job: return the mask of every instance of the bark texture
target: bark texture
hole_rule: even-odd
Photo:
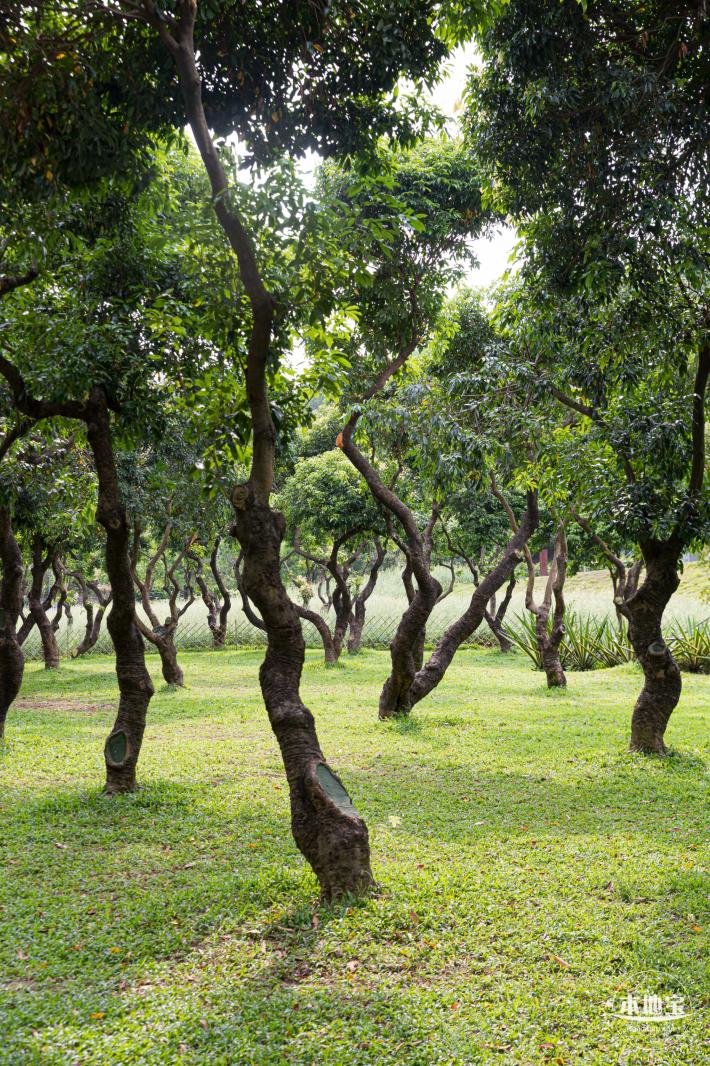
[[[361,549],[357,550],[342,563],[339,559],[340,550],[348,540],[356,534],[357,530],[351,530],[334,541],[330,554],[327,558],[320,558],[296,545],[294,552],[302,558],[326,571],[334,581],[332,604],[335,614],[335,619],[332,632],[325,617],[301,605],[295,606],[300,618],[311,622],[318,631],[323,642],[326,665],[334,665],[340,658],[343,648],[345,637],[353,616],[353,601],[349,585],[349,579],[352,566],[361,554]],[[364,623],[364,602],[362,616]]]
[[[496,596],[492,596],[484,616],[486,622],[498,641],[499,650],[506,655],[513,649],[513,642],[508,636],[505,629],[504,621],[516,584],[515,572],[509,578],[505,594],[498,605],[496,602]]]
[[[176,571],[190,551],[197,537],[192,534],[170,567],[166,567],[166,590],[169,594],[169,613],[162,624],[153,609],[151,598],[155,569],[160,559],[165,560],[172,529],[172,522],[168,521],[157,549],[147,564],[144,577],[140,577],[137,569],[140,552],[141,526],[139,520],[134,520],[133,543],[130,563],[133,580],[140,594],[142,607],[149,620],[149,626],[137,615],[137,624],[143,636],[156,647],[160,657],[162,676],[169,686],[184,687],[184,675],[178,659],[175,637],[180,620],[195,600],[191,587],[188,598],[182,608],[178,608],[179,584],[176,578]]]
[[[6,718],[10,707],[20,691],[24,667],[24,657],[16,633],[23,601],[23,565],[22,556],[13,532],[10,513],[6,508],[0,508],[0,561],[2,565],[2,577],[0,581],[0,740],[4,735]]]
[[[537,496],[530,491],[527,495],[527,505],[519,523],[513,518],[515,528],[512,536],[506,545],[498,562],[489,573],[485,575],[473,592],[468,608],[443,634],[427,662],[413,679],[410,692],[410,701],[412,706],[427,695],[439,684],[460,645],[473,634],[483,620],[489,600],[510,578],[521,559],[524,548],[537,525],[538,517]]]
[[[215,538],[210,557],[210,568],[220,597],[214,595],[205,578],[202,559],[196,556],[190,556],[196,567],[195,579],[208,614],[208,626],[212,635],[214,649],[221,649],[225,646],[228,630],[228,616],[231,609],[231,598],[218,566],[218,554],[222,539],[221,535]]]
[[[526,592],[526,607],[535,617],[536,642],[549,688],[566,687],[566,678],[560,656],[560,650],[565,631],[564,618],[565,611],[564,590],[568,557],[566,536],[564,526],[561,522],[558,528],[555,543],[552,564],[550,568],[542,603],[536,604],[534,598],[535,569],[530,551],[526,545],[525,554],[528,571],[528,582]],[[550,626],[550,614],[554,597],[554,609]]]
[[[106,790],[109,794],[129,792],[136,788],[136,768],[144,734],[147,711],[154,688],[145,664],[145,649],[136,616],[134,589],[128,554],[130,529],[120,493],[114,457],[108,410],[103,390],[94,388],[87,409],[87,433],[95,464],[99,485],[97,519],[106,532],[106,568],[114,600],[106,622],[116,653],[116,671],[120,694],[118,712],[113,728],[105,744]]]
[[[618,614],[626,620],[631,643],[644,674],[644,683],[632,713],[630,749],[646,754],[666,755],[665,732],[672,713],[679,701],[682,689],[681,672],[662,635],[662,622],[665,609],[680,581],[678,571],[683,549],[683,540],[675,534],[663,541],[649,539],[640,542],[642,558],[628,566],[593,530],[588,520],[573,511],[576,521],[592,537],[611,564],[614,589],[614,604]]]
[[[44,579],[53,562],[53,550],[46,546],[40,533],[34,533],[32,541],[32,555],[31,584],[29,594],[29,609],[34,622],[40,634],[45,670],[58,669],[60,665],[60,655],[55,630],[49,617],[42,594]]]
[[[83,638],[73,653],[73,659],[88,653],[96,644],[100,634],[103,618],[112,598],[112,593],[102,591],[98,583],[86,580],[80,572],[76,571],[72,575],[80,590],[81,599],[86,615],[85,630]],[[92,594],[96,600],[98,606],[95,611]]]
[[[376,586],[380,570],[385,558],[385,550],[379,538],[375,538],[374,543],[375,554],[369,569],[367,580],[355,597],[349,623],[347,646],[348,654],[358,654],[362,645],[363,632],[366,616],[366,605]]]
[[[683,545],[671,542],[646,541],[641,545],[645,568],[645,578],[635,591],[625,599],[623,610],[628,622],[630,640],[644,673],[644,684],[632,714],[630,745],[631,750],[652,754],[666,754],[664,738],[669,719],[680,698],[682,686],[680,670],[662,636],[662,621],[665,608],[679,584],[678,569]]]

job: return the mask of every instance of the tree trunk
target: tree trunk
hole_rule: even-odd
[[[50,553],[43,554],[45,546],[41,534],[35,532],[32,543],[32,580],[29,596],[29,609],[40,634],[45,670],[58,669],[60,664],[60,658],[59,649],[54,629],[48,615],[42,595],[42,591],[44,578],[51,564],[52,558]]]
[[[549,572],[542,604],[538,606],[534,601],[534,587],[535,577],[534,564],[529,550],[526,545],[525,554],[528,570],[528,583],[526,591],[526,607],[535,617],[536,642],[549,688],[562,687],[566,686],[566,677],[561,663],[560,650],[565,631],[564,618],[565,611],[564,592],[568,557],[566,535],[563,523],[559,523],[555,542],[552,565]],[[554,596],[554,609],[551,629],[548,624]]]
[[[426,696],[439,684],[461,644],[471,636],[483,619],[487,604],[493,594],[508,580],[520,561],[520,554],[537,525],[538,517],[537,497],[530,491],[527,495],[527,508],[496,566],[483,578],[475,589],[468,607],[464,614],[447,629],[440,639],[426,664],[417,673],[410,686],[409,699],[412,706]]]
[[[23,603],[23,564],[20,550],[13,533],[10,515],[6,509],[0,507],[0,560],[2,564],[2,578],[0,582],[0,741],[3,737],[8,710],[19,692],[22,681],[24,666],[24,657],[16,635],[16,629]]]
[[[162,675],[167,684],[176,687],[184,687],[184,675],[181,667],[178,662],[177,651],[174,641],[174,632],[171,631],[163,637],[155,641],[156,646],[160,655]]]
[[[441,592],[441,587],[438,581],[429,574],[427,580],[418,585],[411,602],[402,617],[390,646],[391,672],[382,690],[379,705],[379,719],[408,715],[413,704],[412,687],[415,678],[422,667],[427,622]]]
[[[505,654],[509,653],[513,647],[513,641],[507,636],[504,625],[504,619],[516,585],[516,579],[514,571],[510,577],[505,595],[500,605],[496,606],[496,596],[491,597],[489,604],[484,616],[487,624],[498,641],[500,651]],[[477,574],[473,580],[478,581]]]
[[[76,658],[88,653],[97,643],[100,633],[103,618],[106,610],[112,599],[111,593],[104,595],[96,582],[87,582],[80,572],[74,572],[73,576],[81,591],[82,604],[86,614],[86,619],[84,637],[73,653],[72,657]],[[90,598],[90,590],[97,597],[98,609],[94,611],[94,605]]]
[[[662,621],[665,608],[679,584],[678,567],[682,549],[680,541],[673,537],[666,541],[643,541],[641,547],[645,565],[645,578],[638,588],[624,604],[623,612],[628,620],[630,640],[644,673],[644,684],[632,714],[630,749],[649,754],[666,754],[664,735],[670,717],[680,698],[682,686],[680,670],[662,636]]]
[[[328,766],[318,742],[313,716],[301,701],[299,689],[305,649],[297,608],[290,600],[282,583],[280,571],[280,546],[285,526],[282,515],[252,498],[250,485],[236,487],[233,494],[236,520],[235,532],[243,551],[243,584],[245,593],[258,609],[267,631],[268,647],[260,672],[260,683],[268,715],[282,754],[290,791],[292,828],[295,841],[318,877],[323,898],[327,900],[365,891],[373,884],[370,862],[368,831],[342,784]]]
[[[364,892],[373,884],[367,829],[341,783],[327,765],[317,739],[314,718],[301,701],[299,687],[305,651],[300,621],[281,581],[280,547],[285,525],[283,517],[268,505],[273,488],[276,435],[270,409],[266,374],[276,302],[264,285],[252,241],[230,196],[229,183],[210,132],[204,110],[193,36],[196,5],[187,5],[179,21],[169,31],[159,18],[155,27],[175,61],[185,104],[186,116],[211,185],[213,207],[238,262],[240,276],[250,303],[252,317],[246,365],[246,389],[253,431],[252,461],[248,483],[234,487],[235,532],[244,553],[244,591],[260,612],[269,641],[259,676],[267,712],[281,751],[290,790],[292,829],[295,841],[318,877],[324,900]]]
[[[349,632],[347,644],[348,654],[358,654],[361,649],[363,632],[366,614],[366,603],[375,589],[381,567],[385,557],[385,551],[379,539],[375,539],[375,557],[372,563],[366,584],[361,590],[356,597],[353,610],[349,622]]]
[[[214,649],[222,649],[225,645],[228,627],[228,615],[231,608],[231,599],[217,564],[217,557],[222,538],[221,534],[215,540],[211,554],[210,567],[221,597],[221,603],[213,594],[206,582],[204,577],[202,560],[198,556],[190,555],[197,568],[195,578],[199,588],[202,599],[208,613],[207,619],[209,628],[212,635]]]
[[[295,610],[300,618],[310,622],[317,630],[321,638],[323,644],[325,661],[326,666],[334,666],[338,661],[340,652],[336,648],[336,647],[328,625],[326,621],[320,614],[300,605],[295,604]]]
[[[117,717],[105,744],[106,792],[110,794],[129,792],[136,788],[136,769],[145,728],[147,711],[154,690],[150,676],[146,668],[144,644],[137,624],[134,589],[128,554],[130,532],[125,508],[121,499],[114,457],[108,410],[104,391],[97,387],[92,390],[87,423],[88,440],[93,453],[99,486],[97,520],[106,531],[106,566],[113,597],[107,625],[116,652],[116,671],[120,695]]]

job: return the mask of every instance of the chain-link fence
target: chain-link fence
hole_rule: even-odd
[[[392,640],[400,620],[401,615],[379,616],[366,617],[361,645],[366,648],[387,648]],[[179,624],[176,636],[176,644],[179,650],[208,650],[214,647],[213,636],[206,622],[190,622]],[[251,625],[246,619],[238,618],[230,623],[225,643],[227,647],[256,648],[266,646],[266,637],[263,631]],[[56,635],[61,657],[70,659],[84,636],[84,628],[77,619],[72,626],[64,626]],[[448,615],[438,615],[427,628],[427,646],[433,646],[447,628],[458,616],[452,612]],[[23,647],[26,661],[42,660],[42,649],[38,631],[34,629],[29,635]],[[485,624],[466,642],[467,646],[494,646],[497,642]],[[304,638],[307,648],[322,648],[321,637],[313,624],[303,621]],[[109,634],[104,626],[95,647],[87,654],[113,654],[113,648]],[[146,639],[146,653],[157,653],[157,649]]]

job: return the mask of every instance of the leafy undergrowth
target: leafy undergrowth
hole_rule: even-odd
[[[291,842],[281,763],[257,692],[258,653],[226,651],[182,656],[189,688],[181,693],[157,686],[141,760],[141,791],[119,800],[102,797],[102,743],[113,716],[114,678],[107,658],[67,664],[55,675],[29,665],[20,707],[12,710],[0,763],[0,1062],[24,1064],[403,1064],[556,1063],[693,1064],[707,1062],[707,885],[702,876],[709,679],[690,675],[667,735],[676,752],[668,759],[646,759],[626,753],[629,713],[641,678],[632,666],[570,677],[569,692],[549,694],[522,657],[470,651],[459,655],[442,687],[403,724],[379,724],[374,709],[389,657],[369,651],[328,672],[313,652],[304,671],[304,693],[316,716],[323,746],[369,824],[379,893],[364,902],[328,908],[317,906],[315,881]],[[634,1024],[611,1018],[606,1001],[627,994],[683,995],[689,1015],[676,1023]]]

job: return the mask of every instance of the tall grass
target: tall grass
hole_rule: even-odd
[[[674,619],[671,624],[667,636],[667,642],[673,654],[681,669],[688,672],[710,674],[710,618],[698,621],[691,617],[683,619]]]
[[[626,633],[620,631],[610,618],[580,613],[568,608],[565,614],[565,634],[560,649],[561,662],[565,670],[584,671],[620,665],[633,659],[633,651]],[[536,669],[542,669],[542,663],[536,640],[535,629],[535,620],[530,614],[516,614],[506,630],[513,643],[530,658]]]
[[[623,630],[609,617],[602,618],[568,609],[565,615],[566,632],[559,652],[564,670],[583,671],[614,667],[633,660],[634,654],[627,632]],[[681,670],[696,673],[710,673],[710,619],[699,621],[691,617],[671,620],[666,635],[666,641]],[[536,669],[543,669],[535,634],[535,620],[530,614],[516,614],[505,630],[516,647],[529,657]]]

